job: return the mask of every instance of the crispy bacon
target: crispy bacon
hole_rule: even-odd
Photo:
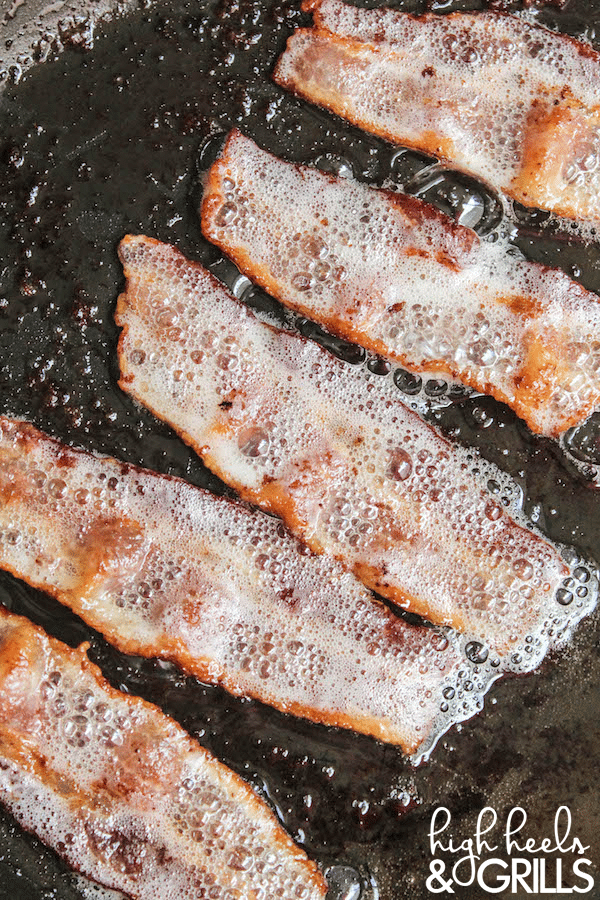
[[[207,896],[219,900],[273,900],[279,898],[315,900],[326,895],[326,886],[318,870],[284,832],[269,809],[239,777],[214,758],[154,705],[113,689],[87,657],[85,644],[76,651],[49,637],[39,628],[0,607],[0,799],[23,827],[57,851],[69,865],[107,887],[118,889],[136,900],[183,900]]]
[[[367,187],[347,178],[334,178],[319,171],[287,164],[257,147],[253,142],[235,131],[208,175],[202,206],[202,230],[249,276],[284,303],[325,325],[328,329],[418,371],[436,371],[458,379],[509,404],[534,431],[554,436],[586,418],[600,400],[600,305],[598,298],[558,271],[509,256],[503,246],[487,243],[419,199]]]
[[[424,150],[506,192],[527,206],[541,207],[567,217],[600,220],[600,106],[596,89],[600,79],[600,56],[588,46],[515,17],[495,12],[413,16],[390,9],[360,9],[337,0],[308,0],[303,8],[314,10],[314,28],[296,30],[274,72],[277,83],[388,140]]]
[[[203,680],[221,684],[236,695],[250,695],[281,710],[320,722],[354,729],[413,751],[429,736],[443,700],[443,689],[456,674],[461,658],[456,645],[443,634],[404,623],[373,598],[369,592],[336,562],[313,555],[288,535],[276,519],[176,480],[62,446],[28,425],[0,418],[0,566],[50,592],[126,653],[167,658]]]
[[[316,344],[261,323],[202,267],[187,260],[172,247],[144,237],[126,237],[119,246],[128,285],[117,306],[116,322],[123,328],[119,346],[122,388],[175,428],[196,449],[207,465],[245,497],[281,517],[313,550],[338,558],[370,587],[436,623],[451,624],[507,651],[559,609],[552,597],[567,572],[555,548],[511,519],[471,472],[466,453],[445,440],[402,403],[392,383],[338,361]]]

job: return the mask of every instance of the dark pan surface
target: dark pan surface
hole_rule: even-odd
[[[426,160],[414,153],[401,153],[290,97],[270,82],[269,73],[292,28],[310,20],[285,0],[178,0],[137,10],[98,28],[92,45],[82,49],[76,35],[60,56],[33,68],[0,96],[0,411],[27,419],[64,441],[182,477],[218,492],[227,490],[171,432],[117,389],[116,328],[111,315],[123,280],[115,249],[125,232],[144,233],[171,242],[233,284],[235,274],[201,236],[197,213],[201,175],[228,129],[236,124],[267,148],[287,159],[336,167],[349,164],[356,176],[377,184],[391,177],[417,189]],[[492,688],[483,714],[443,738],[428,763],[414,770],[399,751],[361,736],[311,725],[180,676],[170,665],[121,656],[55,602],[6,575],[0,575],[0,601],[72,644],[90,639],[93,657],[114,684],[157,702],[213,752],[253,784],[271,802],[287,830],[326,868],[334,865],[332,898],[426,899],[429,868],[428,828],[433,809],[442,803],[452,811],[456,839],[468,838],[481,807],[495,806],[501,820],[512,807],[522,804],[529,814],[528,834],[538,840],[551,834],[555,811],[561,804],[571,807],[574,831],[589,849],[600,896],[600,799],[596,786],[600,760],[600,639],[597,614],[582,623],[571,646],[531,676],[505,680]],[[509,411],[489,398],[475,397],[433,382],[421,386],[400,373],[398,383],[409,403],[417,395],[428,399],[430,419],[456,440],[475,447],[514,476],[523,489],[525,512],[547,533],[596,565],[600,560],[600,499],[596,487],[600,450],[600,416],[559,443],[533,437]],[[71,875],[57,858],[0,811],[0,900],[72,900],[81,896]],[[532,257],[561,266],[600,292],[600,252],[556,233],[540,214],[516,212],[514,241]],[[562,11],[549,7],[537,13],[543,22],[594,40],[600,4],[570,1]],[[460,208],[473,189],[469,182],[448,176],[421,194],[447,208]],[[245,301],[313,337],[320,331],[284,312],[266,296],[246,289]],[[365,364],[361,353],[325,336],[321,340],[354,364]],[[496,226],[494,199],[488,197],[482,230]],[[438,2],[433,9],[481,8],[481,3]],[[464,888],[455,896],[467,900],[483,897],[479,888]],[[423,4],[406,2],[399,7],[419,11]]]

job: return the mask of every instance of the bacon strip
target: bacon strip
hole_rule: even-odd
[[[176,480],[62,446],[29,426],[0,418],[0,535],[0,566],[53,594],[126,653],[167,658],[203,680],[221,684],[235,695],[250,695],[281,710],[323,723],[346,727],[397,744],[411,753],[429,736],[443,700],[442,692],[456,674],[462,659],[454,641],[431,629],[414,627],[397,618],[336,562],[314,555],[296,543],[273,518]]]
[[[506,650],[560,610],[552,597],[567,569],[553,546],[515,523],[470,472],[466,453],[443,439],[401,402],[392,384],[337,360],[319,346],[261,323],[201,266],[188,261],[172,247],[144,237],[126,237],[119,246],[128,286],[118,301],[116,319],[123,330],[119,346],[122,388],[175,428],[213,470],[249,500],[278,515],[314,550],[339,559],[373,589],[436,623],[449,624]]]
[[[314,29],[299,29],[292,35],[274,73],[275,81],[297,94],[386,139],[426,151],[506,192],[525,205],[539,207],[573,218],[600,220],[600,107],[596,88],[600,80],[600,55],[571,38],[501,13],[459,13],[416,17],[393,10],[359,9],[336,0],[309,0],[302,8],[315,10]]]
[[[508,256],[502,246],[479,241],[477,235],[416,198],[368,188],[347,178],[334,178],[318,171],[285,163],[257,147],[253,142],[235,131],[208,175],[202,206],[202,230],[248,275],[285,304],[324,324],[328,329],[418,371],[436,371],[458,379],[509,404],[535,431],[554,436],[587,417],[600,400],[600,305],[598,298],[560,272]]]
[[[184,730],[151,704],[113,689],[87,657],[85,644],[76,651],[49,637],[40,629],[0,607],[0,798],[20,824],[58,852],[68,864],[107,887],[115,888],[138,900],[180,900],[205,896],[221,900],[273,900],[279,898],[315,900],[326,896],[326,885],[316,867],[286,834],[268,808],[243,781],[187,735]]]

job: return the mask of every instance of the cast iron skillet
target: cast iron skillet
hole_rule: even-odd
[[[282,157],[336,170],[349,165],[356,176],[376,185],[391,177],[486,232],[510,223],[516,245],[533,258],[562,267],[600,292],[600,253],[562,234],[543,215],[516,209],[509,223],[498,199],[451,173],[438,180],[422,177],[431,160],[394,149],[289,96],[270,82],[269,73],[292,28],[309,20],[292,0],[182,0],[142,3],[98,25],[64,5],[41,10],[13,3],[0,29],[0,75],[5,84],[0,105],[0,411],[27,419],[63,441],[182,477],[220,493],[228,491],[169,430],[133,404],[117,387],[115,301],[123,282],[115,247],[125,232],[145,233],[173,243],[233,285],[237,274],[202,237],[197,216],[201,175],[217,151],[225,133],[235,125]],[[122,656],[55,602],[6,575],[0,575],[0,601],[72,644],[89,639],[93,656],[113,684],[157,702],[212,751],[257,788],[295,839],[329,871],[332,898],[425,899],[429,866],[428,831],[432,810],[441,803],[452,811],[455,838],[468,838],[480,808],[493,805],[502,819],[512,806],[526,806],[529,834],[539,840],[551,833],[556,807],[565,804],[572,809],[574,830],[589,850],[597,880],[600,861],[600,802],[595,789],[599,764],[600,652],[597,615],[585,620],[571,646],[530,675],[495,685],[481,715],[443,738],[428,762],[415,771],[397,749],[344,731],[312,725],[181,676],[170,665]],[[568,544],[595,565],[600,559],[600,499],[596,490],[600,459],[600,418],[594,417],[560,443],[534,437],[506,408],[489,399],[398,373],[397,383],[406,400],[427,400],[429,417],[447,436],[471,446],[512,474],[522,488],[524,511],[551,537]],[[73,876],[53,854],[0,813],[0,899],[71,900],[81,896]],[[386,366],[285,312],[261,292],[246,290],[243,298],[256,309],[319,340],[349,362],[384,372]],[[594,41],[600,4],[571,0],[562,11],[549,6],[536,13],[542,22]],[[481,8],[483,3],[438,2],[436,9]],[[482,896],[477,888],[464,888],[457,896],[464,900]],[[397,6],[419,12],[424,4],[406,1]],[[97,5],[96,18],[111,7]],[[50,59],[31,66],[33,56]]]

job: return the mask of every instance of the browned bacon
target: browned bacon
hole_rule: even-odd
[[[600,306],[599,299],[559,271],[513,258],[502,244],[489,244],[419,199],[367,187],[347,178],[334,178],[317,170],[289,165],[257,147],[253,142],[235,131],[208,175],[202,206],[202,230],[248,275],[285,304],[324,324],[328,329],[418,371],[435,371],[458,379],[509,404],[535,431],[554,436],[587,417],[600,400]]]
[[[285,833],[267,807],[240,778],[214,758],[154,705],[113,689],[87,657],[85,644],[76,651],[49,637],[40,629],[0,607],[0,799],[22,825],[59,853],[69,865],[102,884],[125,892],[136,900],[195,900],[201,896],[218,900],[274,900],[278,898],[316,900],[325,896],[326,886],[317,868]]]
[[[276,519],[173,479],[65,447],[25,424],[0,418],[0,566],[53,594],[125,652],[167,658],[205,681],[221,684],[236,695],[250,695],[281,710],[320,722],[354,729],[413,751],[429,736],[443,700],[442,694],[461,665],[458,649],[444,634],[405,624],[380,604],[355,578],[334,561],[313,555],[288,535]]]
[[[597,89],[600,78],[600,57],[589,46],[520,19],[494,12],[414,16],[388,9],[363,10],[336,0],[309,0],[303,7],[314,10],[314,28],[295,31],[275,70],[275,80],[288,89],[389,140],[429,152],[504,191],[526,205],[541,207],[569,217],[600,220],[600,106]]]
[[[119,346],[122,388],[173,426],[200,453],[206,464],[248,499],[277,514],[314,550],[339,559],[369,586],[433,622],[453,625],[507,651],[559,611],[553,596],[567,571],[553,546],[516,524],[484,488],[488,478],[473,475],[466,452],[448,443],[403,404],[391,382],[344,364],[315,344],[261,323],[202,267],[187,260],[172,247],[144,237],[126,237],[119,247],[128,284],[118,303],[116,318],[123,331]]]

